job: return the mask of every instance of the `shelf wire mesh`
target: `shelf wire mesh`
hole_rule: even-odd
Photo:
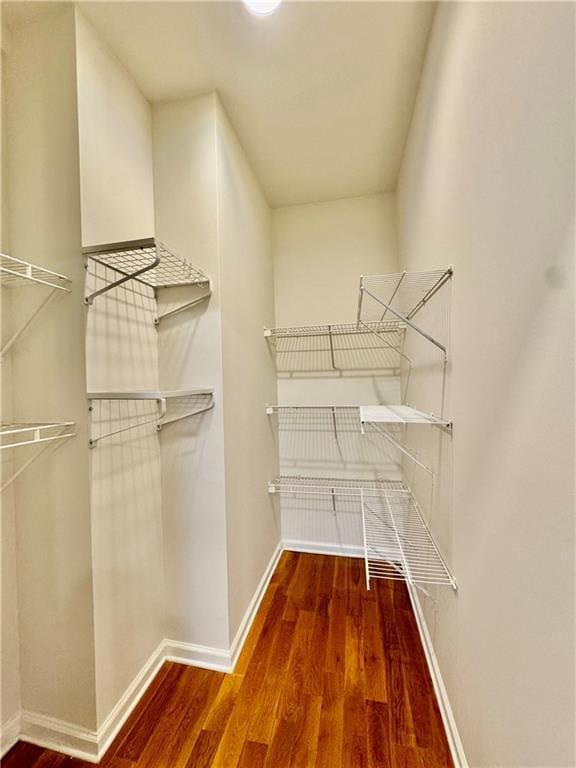
[[[427,302],[451,275],[451,270],[439,269],[420,272],[407,272],[362,276],[361,281],[361,287],[368,291],[362,297],[359,320],[367,323],[374,322],[380,323],[391,320],[393,316],[381,302],[385,303],[397,311],[404,317],[411,319]]]
[[[128,276],[151,265],[158,257],[159,263],[155,266],[134,279],[153,288],[171,287],[183,285],[190,285],[209,286],[209,278],[200,270],[173,253],[159,241],[151,239],[147,241],[136,241],[132,243],[121,244],[117,247],[105,245],[100,247],[87,248],[84,252],[90,258],[98,263],[113,269],[121,275]]]
[[[0,285],[8,287],[15,287],[29,285],[35,283],[66,291],[70,290],[71,281],[68,277],[47,269],[13,257],[6,254],[0,253]]]
[[[275,357],[277,371],[283,373],[317,371],[327,372],[350,371],[396,370],[400,368],[405,331],[405,327],[402,323],[394,321],[383,323],[316,325],[267,329],[265,333]]]
[[[335,512],[339,511],[338,504],[344,501],[348,510],[353,505],[361,512],[363,525],[367,579],[383,578],[401,580],[417,585],[439,585],[455,587],[455,583],[410,490],[402,481],[378,479],[374,480],[292,476],[282,476],[270,482],[269,489],[289,498],[297,497],[330,498]]]
[[[0,425],[0,449],[11,448],[70,437],[74,436],[74,422],[2,422]]]

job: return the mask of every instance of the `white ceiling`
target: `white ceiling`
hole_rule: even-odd
[[[284,2],[273,15],[259,18],[249,13],[241,2],[132,2],[87,2],[79,4],[152,103],[160,102],[217,89],[231,120],[272,205],[279,206],[394,190],[413,108],[435,6],[427,2],[359,2]]]

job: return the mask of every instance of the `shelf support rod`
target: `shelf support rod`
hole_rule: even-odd
[[[374,335],[382,342],[383,346],[396,352],[404,359],[406,360],[411,370],[413,366],[413,360],[407,356],[400,348],[388,343],[383,337],[381,331],[376,331],[363,321],[359,319],[358,325],[366,328],[368,332]]]
[[[84,298],[84,303],[90,307],[93,303],[95,298],[128,281],[134,279],[159,265],[160,261],[160,257],[156,256],[154,260],[148,265],[132,273],[125,275],[121,278],[108,284],[102,288],[95,291]],[[114,270],[114,267],[110,266],[108,267]]]
[[[164,319],[173,316],[193,307],[210,299],[212,292],[210,291],[204,295],[193,300],[180,305],[178,307],[156,316],[154,320],[155,325],[157,325]]]
[[[438,280],[435,285],[431,287],[425,295],[408,314],[406,318],[410,319],[421,309],[444,284],[447,280],[451,279],[453,272],[453,268],[450,266]]]
[[[446,357],[447,351],[444,345],[443,345],[433,337],[413,323],[413,322],[389,305],[366,288],[362,286],[361,290],[383,306],[398,318],[441,350]]]
[[[380,427],[376,424],[372,422],[371,426],[380,434],[390,442],[399,450],[421,468],[425,471],[434,479],[434,471],[425,465],[418,459],[414,455],[413,453],[406,448],[394,438],[384,429]],[[362,426],[362,433],[365,434],[364,428]]]
[[[89,439],[89,448],[96,448],[99,442],[115,435],[149,424],[154,423],[158,426],[160,421],[166,412],[166,402],[165,398],[156,398],[158,413],[153,419],[149,419],[122,428],[98,437]],[[89,410],[92,411],[92,405],[90,405]]]
[[[328,324],[329,338],[330,347],[331,361],[332,367],[335,371],[336,369],[334,354],[333,340],[332,331],[332,326]]]
[[[64,440],[75,436],[76,432],[52,437],[22,443],[19,445],[26,445],[44,443],[41,448],[37,451],[23,464],[13,473],[9,479],[0,486],[0,493],[7,489],[37,458],[47,450],[53,446],[49,445],[54,442]],[[11,446],[3,446],[7,448]],[[17,447],[15,445],[10,447]]]
[[[406,271],[403,271],[399,280],[390,298],[388,303],[391,304],[406,274]],[[382,314],[379,322],[382,323],[388,309],[387,307]]]
[[[193,416],[198,415],[213,409],[215,405],[214,397],[212,395],[210,404],[204,407],[165,420],[159,421],[157,428],[159,432],[163,426],[180,421]]]
[[[366,532],[365,510],[363,489],[361,487],[360,491],[360,495],[362,518],[363,542],[365,557],[364,556],[365,564],[365,573],[367,590],[370,590],[370,580],[369,571],[368,552]]]
[[[26,321],[12,336],[4,345],[0,351],[0,360],[6,355],[11,348],[25,332],[44,308],[54,299],[60,289],[54,288],[37,307]]]
[[[383,495],[385,500],[390,520],[392,524],[400,555],[402,564],[404,569],[404,574],[406,581],[411,584],[412,582],[412,578],[409,566],[405,554],[397,527],[392,508],[388,495],[384,490]]]

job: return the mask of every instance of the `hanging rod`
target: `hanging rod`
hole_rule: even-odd
[[[40,445],[41,447],[0,486],[0,493],[10,486],[36,459],[56,442],[65,440],[75,436],[75,422],[25,423],[1,423],[0,428],[0,450],[25,446]],[[3,442],[6,438],[10,442]]]
[[[194,389],[192,390],[153,391],[115,391],[93,392],[87,393],[87,398],[90,402],[89,411],[93,411],[92,401],[96,400],[121,401],[155,401],[157,405],[156,415],[152,418],[137,422],[89,440],[89,446],[94,449],[100,441],[127,431],[154,423],[158,432],[165,425],[211,410],[214,406],[213,389]],[[167,401],[177,399],[188,399],[194,397],[204,397],[208,395],[211,399],[208,404],[167,419],[164,418],[167,412]]]
[[[154,322],[157,326],[163,319],[173,316],[200,304],[210,299],[212,295],[212,291],[208,291],[207,293],[191,301],[181,304],[175,308],[158,315],[155,317]]]
[[[164,396],[167,401],[176,399],[188,400],[193,399],[210,398],[206,404],[201,404],[197,407],[168,418],[164,418],[158,423],[157,428],[159,432],[165,426],[203,413],[213,409],[215,405],[214,394],[213,389],[207,390],[198,390],[164,393]]]
[[[50,292],[37,306],[16,332],[5,342],[0,350],[0,359],[4,357],[12,347],[16,343],[46,306],[61,292],[71,293],[71,280],[63,275],[13,257],[0,253],[0,286],[11,288],[33,285],[51,288]]]
[[[122,277],[87,295],[84,300],[87,305],[92,305],[95,298],[130,280],[135,280],[153,289],[157,299],[157,289],[192,285],[210,287],[209,278],[200,270],[174,254],[162,243],[154,238],[145,238],[137,240],[91,246],[83,248],[83,255],[104,267],[108,267],[119,273]],[[154,321],[156,325],[163,319],[181,312],[209,299],[212,294],[209,289],[206,294],[198,298],[181,304],[175,308],[155,317]]]

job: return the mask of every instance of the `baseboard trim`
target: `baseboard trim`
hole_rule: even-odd
[[[168,639],[164,641],[164,660],[227,673],[232,672],[232,656],[229,650],[181,642]]]
[[[164,640],[148,659],[121,698],[97,731],[98,756],[100,760],[103,757],[109,747],[157,674],[165,660],[164,645]]]
[[[181,642],[168,639],[164,641],[164,656],[166,660],[227,673],[232,673],[252,624],[283,550],[282,543],[279,542],[268,564],[248,606],[229,649],[224,649]]]
[[[18,713],[2,726],[1,757],[19,740],[62,753],[95,764],[100,761],[165,661],[170,661],[228,673],[233,671],[257,612],[283,550],[310,553],[363,558],[363,547],[293,540],[285,540],[279,543],[268,564],[237,631],[229,650],[165,639],[149,658],[97,732],[53,718],[26,711]],[[429,633],[425,621],[419,599],[413,587],[408,588],[422,644],[433,683],[455,768],[469,768]]]
[[[284,550],[291,551],[314,554],[321,554],[360,558],[364,558],[364,548],[359,545],[348,545],[297,540],[283,540],[283,546]]]
[[[277,565],[283,551],[283,543],[279,542],[268,564],[251,600],[235,635],[230,648],[232,669],[234,669],[243,647],[245,641]]]
[[[54,718],[38,713],[23,711],[21,719],[21,731],[19,735],[19,740],[44,748],[52,750],[92,763],[97,763],[100,757],[98,747],[98,734],[94,731]]]
[[[277,546],[268,564],[237,631],[229,650],[180,642],[168,639],[163,640],[143,666],[98,731],[92,731],[55,718],[27,711],[19,712],[2,727],[1,752],[2,756],[20,740],[95,764],[101,760],[165,661],[170,661],[228,673],[232,673],[254,619],[283,550],[281,541]]]
[[[454,716],[443,680],[432,642],[423,613],[419,598],[414,587],[407,584],[409,594],[417,624],[421,641],[437,699],[454,765],[458,768],[469,768],[467,760]]]
[[[8,720],[1,725],[0,754],[0,758],[3,758],[6,753],[14,746],[20,737],[21,729],[21,722],[22,714],[19,710]]]

